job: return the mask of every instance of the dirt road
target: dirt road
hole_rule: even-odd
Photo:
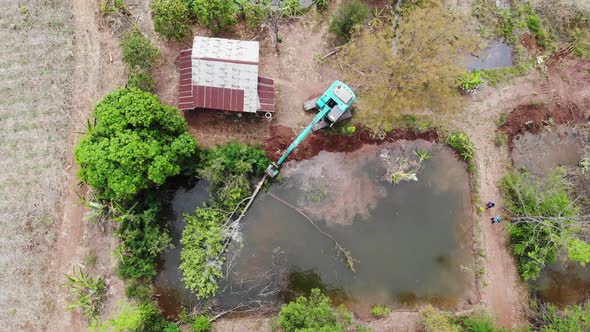
[[[76,194],[85,195],[87,188],[78,186],[77,169],[73,155],[73,150],[79,135],[75,132],[83,132],[85,121],[90,115],[94,104],[105,94],[117,87],[125,84],[125,71],[116,37],[97,20],[97,2],[85,0],[72,0],[71,5],[73,16],[75,59],[76,66],[74,74],[76,86],[73,92],[71,121],[66,154],[68,169],[67,180],[62,199],[60,220],[56,228],[57,236],[53,252],[53,273],[50,277],[53,290],[55,305],[48,328],[52,331],[82,331],[86,329],[86,319],[78,311],[64,312],[66,302],[66,292],[63,286],[63,273],[72,273],[73,268],[84,267],[92,273],[106,275],[111,293],[121,288],[120,282],[112,277],[113,264],[111,254],[114,241],[112,234],[104,233],[84,219],[86,209]],[[91,266],[86,266],[85,259],[91,252],[96,254],[96,262]]]

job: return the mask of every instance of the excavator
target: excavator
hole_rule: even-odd
[[[273,178],[277,176],[283,163],[291,153],[312,131],[316,131],[327,127],[331,127],[336,123],[352,117],[350,108],[357,98],[352,89],[342,81],[336,80],[331,85],[320,97],[306,101],[303,105],[305,111],[317,110],[318,112],[313,119],[307,126],[290,145],[278,161],[273,163],[266,168],[265,173],[268,177]]]

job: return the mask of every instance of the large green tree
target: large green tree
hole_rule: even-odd
[[[106,96],[95,107],[93,114],[96,123],[89,125],[88,131],[79,142],[75,150],[75,158],[80,166],[79,177],[97,191],[101,199],[123,200],[132,198],[142,190],[163,184],[168,177],[180,174],[183,169],[196,154],[196,141],[188,132],[188,126],[175,108],[160,104],[158,97],[146,92],[134,88],[130,89],[120,89]]]
[[[450,111],[459,107],[462,99],[457,88],[457,76],[465,72],[461,62],[464,56],[475,51],[479,43],[478,35],[473,31],[466,19],[435,0],[431,0],[420,6],[414,6],[403,13],[398,27],[393,34],[390,26],[385,24],[379,27],[367,28],[360,32],[351,44],[339,57],[338,63],[344,67],[346,80],[357,87],[360,98],[358,105],[360,118],[373,129],[387,129],[400,115],[414,111]]]

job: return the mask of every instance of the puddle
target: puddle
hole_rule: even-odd
[[[527,132],[517,137],[513,142],[512,158],[516,168],[526,168],[533,174],[539,176],[548,175],[554,167],[561,166],[573,166],[578,164],[581,159],[583,154],[584,142],[575,132],[566,128],[563,128],[552,131],[545,130],[538,134],[534,134]]]
[[[397,308],[412,308],[425,301],[450,310],[477,301],[473,272],[469,269],[473,264],[471,244],[472,238],[468,176],[465,167],[449,149],[423,141],[371,145],[350,153],[321,153],[310,160],[287,163],[282,172],[284,181],[272,185],[268,193],[261,193],[244,220],[241,235],[244,241],[238,255],[231,254],[225,267],[228,278],[220,284],[220,292],[212,302],[219,309],[231,308],[241,303],[276,305],[308,293],[313,288],[321,288],[337,303],[344,304],[360,316],[368,317],[371,304],[385,304]],[[402,155],[411,153],[418,148],[431,151],[432,156],[417,174],[418,180],[393,185],[384,180],[385,166],[380,154],[385,150]],[[162,291],[174,288],[177,294],[162,299],[161,304],[174,306],[163,302],[194,304],[194,296],[184,289],[178,268],[180,246],[164,255],[163,269],[155,282]],[[190,212],[204,200],[193,197],[207,186],[199,185],[187,193],[176,193],[171,222],[180,229],[184,223],[177,219],[181,212]],[[352,272],[335,250],[333,242],[321,233],[305,218],[292,208],[273,198],[270,194],[277,196],[302,210],[323,230],[335,238],[356,260],[356,273]],[[192,199],[190,204],[175,201]],[[180,234],[176,229],[173,236]]]
[[[474,70],[493,69],[508,67],[513,66],[513,55],[511,46],[497,41],[492,41],[481,53],[479,57],[475,57],[470,55],[465,58],[466,69],[470,71]]]

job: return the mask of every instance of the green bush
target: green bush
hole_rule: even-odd
[[[345,331],[352,324],[352,314],[342,310],[337,311],[332,308],[330,299],[321,293],[319,289],[313,289],[309,298],[301,297],[297,298],[296,301],[290,303],[283,306],[279,314],[279,324],[284,332],[315,331]]]
[[[588,303],[585,304],[569,306],[561,310],[553,305],[540,305],[541,307],[534,318],[534,322],[540,332],[559,332],[582,331],[590,331],[590,307]]]
[[[224,246],[224,239],[222,224],[227,220],[228,214],[216,208],[208,207],[197,208],[194,215],[185,215],[186,226],[183,232],[181,242],[184,246],[181,252],[181,264],[179,268],[183,271],[183,279],[187,288],[193,291],[198,299],[208,298],[216,293],[218,289],[218,280],[223,277],[222,269],[222,265],[225,259],[223,254]]]
[[[169,246],[171,239],[166,229],[159,224],[158,217],[158,210],[153,208],[136,215],[128,215],[123,218],[116,233],[121,242],[117,250],[119,257],[119,266],[118,275],[122,278],[140,279],[144,278],[151,279],[157,274],[157,262],[162,251]]]
[[[265,152],[257,146],[248,145],[235,142],[216,146],[203,151],[200,156],[200,160],[197,168],[199,175],[203,177],[213,184],[219,184],[224,183],[229,175],[236,174],[245,174],[249,176],[262,174],[270,162],[266,156]]]
[[[191,20],[189,14],[189,10],[186,4],[181,0],[153,0],[151,7],[153,15],[154,30],[160,35],[168,39],[182,40],[189,36],[191,32],[190,24]]]
[[[462,156],[465,161],[470,162],[474,156],[475,152],[475,146],[468,136],[464,133],[456,132],[458,133],[453,133],[449,136],[447,140],[447,144],[454,150]]]
[[[464,328],[463,330],[467,332],[499,332],[506,331],[503,329],[496,329],[494,325],[494,319],[490,315],[484,314],[476,314],[465,318],[461,321]]]
[[[240,4],[241,10],[241,14],[245,20],[246,24],[249,29],[254,29],[259,27],[271,14],[270,0],[241,0]]]
[[[358,0],[350,0],[339,7],[336,12],[332,16],[332,20],[329,29],[330,32],[334,34],[337,40],[341,43],[345,43],[349,41],[352,36],[354,26],[364,23],[369,18],[369,9],[367,5]]]
[[[158,48],[152,44],[153,43],[138,30],[134,28],[127,33],[123,38],[121,42],[121,47],[123,60],[129,65],[131,70],[140,69],[149,69],[158,59],[160,55]]]
[[[91,319],[97,316],[100,312],[100,308],[105,298],[106,292],[106,283],[104,277],[93,278],[86,272],[79,268],[77,275],[75,272],[71,275],[65,275],[67,281],[65,285],[68,291],[68,296],[70,303],[66,306],[66,310],[80,309],[84,315]]]
[[[177,324],[167,322],[160,310],[155,303],[150,301],[142,303],[138,305],[127,303],[120,303],[117,311],[116,316],[103,323],[94,320],[89,327],[89,331],[110,331],[143,332],[160,332],[164,331],[173,332],[179,331]]]
[[[473,72],[467,73],[459,78],[460,88],[465,91],[470,90],[476,88],[484,83],[484,82],[481,77],[481,72],[477,70],[474,70]]]
[[[436,309],[430,305],[427,305],[419,310],[420,317],[422,321],[422,324],[426,332],[461,332],[461,327],[457,324],[455,324],[450,316]]]
[[[186,0],[187,4],[192,16],[198,20],[198,22],[216,34],[236,24],[236,20],[235,18],[239,11],[239,8],[234,1],[222,0]]]
[[[371,313],[373,317],[380,318],[386,317],[390,314],[391,310],[391,309],[383,305],[374,305],[371,309]]]
[[[160,104],[158,97],[146,92],[134,88],[130,89],[120,89],[104,97],[95,107],[93,114],[96,124],[89,123],[88,131],[80,140],[75,149],[75,158],[80,167],[78,177],[97,191],[99,198],[118,201],[131,199],[142,190],[156,187],[164,183],[167,178],[181,173],[196,155],[196,141],[188,132],[188,126],[175,108]]]
[[[283,4],[280,9],[281,15],[289,17],[293,17],[301,15],[303,13],[303,9],[301,5],[299,0],[285,0]]]
[[[140,70],[133,70],[129,72],[127,88],[135,88],[146,92],[153,93],[155,90],[155,83],[150,73],[146,71]]]
[[[208,316],[200,315],[194,321],[191,326],[192,331],[195,332],[208,332],[210,329],[210,324]]]

